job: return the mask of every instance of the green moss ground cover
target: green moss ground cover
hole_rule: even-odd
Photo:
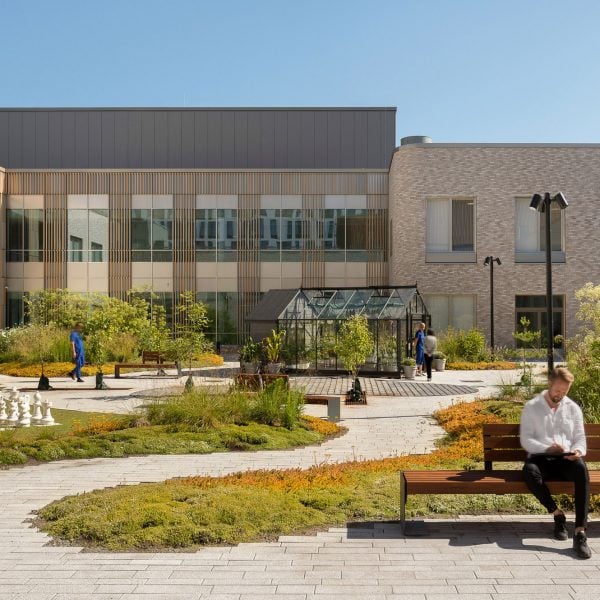
[[[40,511],[42,529],[61,541],[122,551],[131,550],[182,548],[192,549],[207,544],[234,544],[275,538],[279,535],[305,532],[313,529],[344,525],[348,522],[394,519],[398,517],[399,499],[398,471],[403,469],[482,468],[481,425],[485,422],[518,421],[521,405],[513,402],[494,401],[459,404],[436,415],[449,434],[440,448],[429,455],[415,455],[383,460],[318,466],[307,470],[272,471],[235,474],[221,478],[199,477],[170,480],[163,483],[128,486],[82,494],[53,503]],[[409,497],[408,515],[447,515],[493,513],[544,513],[539,504],[529,495],[509,496],[434,495]]]
[[[339,434],[341,429],[316,419],[301,416],[303,403],[303,393],[283,389],[282,385],[274,385],[257,394],[250,395],[239,391],[231,391],[225,394],[201,390],[156,401],[136,415],[124,415],[89,413],[55,409],[53,418],[62,425],[51,427],[37,427],[0,431],[0,466],[24,464],[30,461],[45,461],[80,458],[113,457],[153,454],[200,454],[231,450],[264,450],[283,449],[319,443],[333,435]]]

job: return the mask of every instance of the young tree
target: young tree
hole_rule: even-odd
[[[337,341],[335,345],[335,350],[339,359],[341,359],[345,369],[349,372],[353,380],[352,389],[353,400],[360,400],[360,382],[358,379],[358,370],[360,366],[365,363],[368,356],[373,352],[374,346],[374,341],[373,336],[368,326],[368,322],[365,316],[358,315],[354,315],[343,322],[338,333]]]
[[[180,294],[175,316],[176,320],[175,328],[176,338],[169,342],[167,352],[169,357],[177,361],[185,361],[189,363],[190,373],[185,385],[187,391],[193,387],[193,379],[191,371],[194,356],[205,350],[207,343],[204,331],[209,322],[207,307],[201,302],[197,302],[193,292],[186,291]]]

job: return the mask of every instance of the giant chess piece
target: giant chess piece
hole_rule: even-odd
[[[30,404],[30,399],[29,395],[22,395],[19,400],[19,414],[18,427],[29,427],[31,423]]]
[[[54,425],[54,420],[51,414],[51,410],[52,404],[50,400],[45,397],[42,403],[43,413],[43,417],[41,421],[43,425]]]
[[[19,420],[19,411],[18,392],[15,398],[12,391],[8,401],[9,403],[9,414],[7,419],[8,425],[16,426]]]
[[[34,399],[33,406],[32,424],[36,425],[41,424],[43,416],[42,413],[42,398],[40,393],[36,392],[34,395]]]
[[[4,423],[7,419],[6,406],[6,400],[4,396],[0,394],[0,424]]]

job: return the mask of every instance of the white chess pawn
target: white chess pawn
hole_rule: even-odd
[[[29,427],[31,423],[30,405],[29,402],[30,399],[28,395],[22,395],[19,400],[19,416],[18,427]]]
[[[9,395],[9,399],[13,401],[18,401],[19,397],[19,393],[16,387],[14,387],[10,390]]]
[[[52,404],[50,400],[44,399],[42,405],[43,409],[43,413],[42,424],[46,425],[50,425],[54,424],[54,420],[51,414],[51,410]]]
[[[1,423],[7,420],[6,405],[6,400],[4,396],[0,395],[0,423]]]
[[[18,392],[16,399],[14,396],[12,391],[8,401],[9,403],[9,414],[7,420],[10,425],[16,425],[19,420],[19,411]]]
[[[42,405],[42,398],[40,393],[36,392],[34,395],[33,410],[33,415],[31,420],[33,424],[40,424],[42,420],[42,413],[41,409]]]

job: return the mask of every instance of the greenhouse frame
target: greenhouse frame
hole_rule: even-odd
[[[285,332],[284,360],[290,370],[343,371],[343,364],[336,358],[334,349],[339,329],[343,321],[354,315],[362,315],[366,317],[375,342],[374,352],[368,358],[360,372],[400,374],[402,359],[413,354],[412,341],[419,323],[424,322],[429,326],[430,316],[415,284],[414,286],[376,286],[357,288],[303,288],[295,290],[272,290],[267,293],[248,317],[251,333],[255,339],[266,336],[271,328]]]

